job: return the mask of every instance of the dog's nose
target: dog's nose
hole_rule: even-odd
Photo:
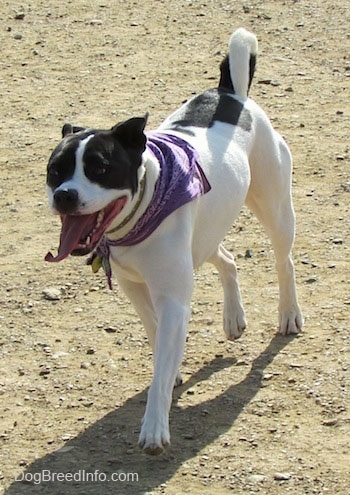
[[[78,203],[78,192],[74,189],[59,189],[54,194],[54,205],[58,212],[65,214],[73,213],[77,209]]]

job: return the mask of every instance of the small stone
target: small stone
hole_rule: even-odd
[[[253,251],[251,249],[247,249],[245,253],[245,258],[248,259],[253,257]]]
[[[264,381],[265,380],[268,381],[270,380],[275,376],[271,373],[264,373],[262,377]]]
[[[194,439],[194,435],[190,433],[186,434],[182,437],[187,440],[192,440]]]
[[[82,362],[80,366],[82,370],[83,369],[88,369],[90,367],[90,363],[86,362]]]
[[[23,12],[19,12],[15,14],[15,19],[18,20],[23,20],[25,16],[25,13]]]
[[[248,365],[247,361],[242,359],[238,359],[235,364],[237,366],[244,366]]]
[[[288,481],[292,476],[292,474],[288,472],[276,472],[274,476],[274,480],[279,481]]]
[[[61,296],[61,290],[53,287],[47,287],[43,289],[43,295],[44,299],[52,301],[60,300]]]
[[[253,483],[260,483],[262,482],[267,478],[263,475],[255,474],[251,474],[247,479],[248,482]]]
[[[327,426],[336,426],[338,424],[338,420],[336,419],[327,419],[329,420],[324,420],[322,423],[322,425]]]
[[[117,332],[117,328],[112,326],[109,326],[104,329],[106,331],[104,332],[111,333],[115,333]]]
[[[312,277],[308,278],[305,282],[309,284],[315,283],[319,280],[318,279],[317,277]]]
[[[56,451],[56,454],[61,453],[66,453],[75,448],[75,447],[71,445],[66,445],[68,446],[64,446]],[[64,438],[62,436],[63,441],[66,437],[66,435]],[[67,440],[69,440],[69,438],[67,434]]]
[[[46,367],[48,368],[45,368],[41,370],[40,369],[39,375],[41,376],[45,376],[51,373],[51,372],[50,368]]]
[[[19,34],[15,34],[14,37],[15,40],[22,40],[23,38],[23,36],[22,35],[18,33]]]
[[[101,25],[103,24],[102,20],[98,19],[93,19],[90,21],[90,25]]]
[[[96,351],[94,350],[96,349],[90,348],[88,350],[87,348],[86,354],[90,355],[95,354]]]
[[[336,238],[334,239],[333,240],[333,244],[339,245],[343,244],[343,240],[340,238]]]

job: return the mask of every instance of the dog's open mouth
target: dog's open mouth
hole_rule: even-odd
[[[49,251],[44,259],[49,262],[58,262],[71,255],[81,256],[90,253],[96,246],[106,230],[115,217],[121,212],[127,200],[127,196],[123,196],[103,209],[94,213],[87,215],[61,215],[61,219],[62,223],[58,253],[56,257]]]

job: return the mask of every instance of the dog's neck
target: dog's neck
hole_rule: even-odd
[[[127,225],[132,219],[136,214],[139,208],[144,196],[146,185],[146,181],[147,175],[146,170],[140,182],[139,189],[138,197],[132,210],[131,211],[124,219],[120,224],[110,230],[106,231],[106,235],[109,236],[117,232]]]
[[[157,180],[160,172],[159,165],[146,148],[143,158],[143,163],[140,168],[140,174],[138,190],[133,200],[130,204],[131,208],[129,213],[117,224],[111,225],[109,229],[105,232],[105,236],[109,239],[114,240],[121,238],[130,231],[147,208],[152,198]]]

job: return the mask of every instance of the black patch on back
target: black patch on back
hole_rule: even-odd
[[[192,133],[187,127],[194,127],[209,128],[213,126],[216,121],[238,126],[244,130],[250,132],[252,120],[250,113],[241,102],[232,97],[234,93],[226,89],[221,88],[208,90],[192,99],[188,104],[173,115],[169,128],[175,130]]]

